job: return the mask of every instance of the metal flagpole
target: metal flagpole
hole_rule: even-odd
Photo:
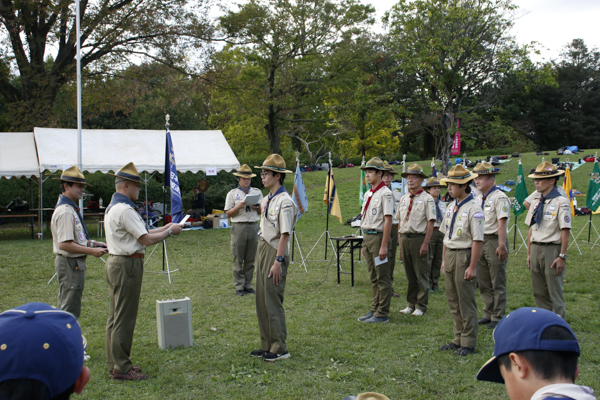
[[[516,244],[517,228],[516,229],[517,224],[517,220],[518,216],[515,216],[514,226],[515,228],[514,235],[513,246],[513,250],[517,249],[516,248]]]
[[[81,98],[81,54],[80,31],[80,1],[76,0],[76,36],[77,38],[76,43],[77,55],[76,59],[77,79],[77,130],[78,166],[79,170],[83,173],[82,162],[82,121]],[[79,207],[82,213],[83,218],[83,196],[79,201]]]
[[[329,215],[329,210],[331,206],[331,201],[330,184],[332,168],[331,152],[329,152],[329,167],[327,179],[327,191],[328,197],[326,217],[326,230],[325,235],[326,233],[325,246],[325,255],[324,259],[327,260],[327,252],[329,237],[328,227]]]

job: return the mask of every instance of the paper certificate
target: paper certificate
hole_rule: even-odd
[[[386,258],[382,260],[378,257],[375,257],[374,260],[376,266],[380,265],[384,263],[388,262],[388,257],[386,257]]]

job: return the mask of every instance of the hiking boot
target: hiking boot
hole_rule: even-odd
[[[248,294],[254,294],[256,293],[254,289],[252,288],[247,289],[243,290]]]
[[[487,328],[489,329],[493,329],[498,325],[498,321],[491,321],[488,326]]]
[[[458,349],[461,347],[451,342],[447,344],[439,347],[439,350],[443,351],[448,350],[453,350]]]
[[[478,324],[481,325],[488,324],[492,322],[490,319],[484,318],[482,318],[478,320]]]
[[[286,359],[290,357],[289,351],[282,354],[277,354],[269,352],[267,352],[261,357],[266,361],[272,362],[277,360]]]
[[[474,348],[462,347],[461,347],[454,351],[454,355],[465,356],[476,353]]]
[[[258,350],[251,351],[250,355],[254,357],[262,357],[269,352],[261,349],[260,349]]]
[[[132,369],[130,369],[128,373],[121,373],[116,370],[113,369],[112,373],[111,371],[111,378],[115,380],[128,380],[132,381],[139,380],[144,380],[148,379],[148,375],[146,374],[140,374],[142,373],[136,371]]]
[[[373,317],[373,312],[369,311],[366,315],[363,316],[358,318],[358,322],[359,321],[363,322]]]

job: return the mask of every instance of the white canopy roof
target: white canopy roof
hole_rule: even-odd
[[[166,134],[164,130],[91,130],[83,129],[82,134],[82,169],[91,173],[98,171],[105,172],[116,171],[129,162],[133,162],[139,172],[146,171],[164,173]],[[192,172],[205,171],[209,168],[228,171],[239,168],[240,164],[223,135],[221,131],[171,131],[171,135],[177,168],[179,172]],[[52,171],[63,170],[78,163],[77,154],[77,129],[56,129],[35,127],[34,133],[39,161],[39,169]],[[2,148],[6,147],[2,141]]]
[[[4,177],[8,178],[15,177],[19,178],[24,177],[39,176],[39,167],[33,132],[0,132],[0,177]]]

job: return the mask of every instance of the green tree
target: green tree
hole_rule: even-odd
[[[16,130],[29,130],[35,125],[45,125],[51,121],[53,105],[60,88],[76,77],[76,32],[73,0],[4,0],[0,8],[0,34],[8,45],[0,48],[0,94],[4,100],[4,105],[12,117],[10,128]],[[81,67],[93,75],[109,71],[113,72],[128,63],[134,57],[138,59],[154,59],[173,67],[186,68],[187,57],[199,55],[212,33],[203,1],[191,8],[185,0],[124,0],[92,3],[81,0]],[[52,57],[48,54],[50,49],[54,49]]]

